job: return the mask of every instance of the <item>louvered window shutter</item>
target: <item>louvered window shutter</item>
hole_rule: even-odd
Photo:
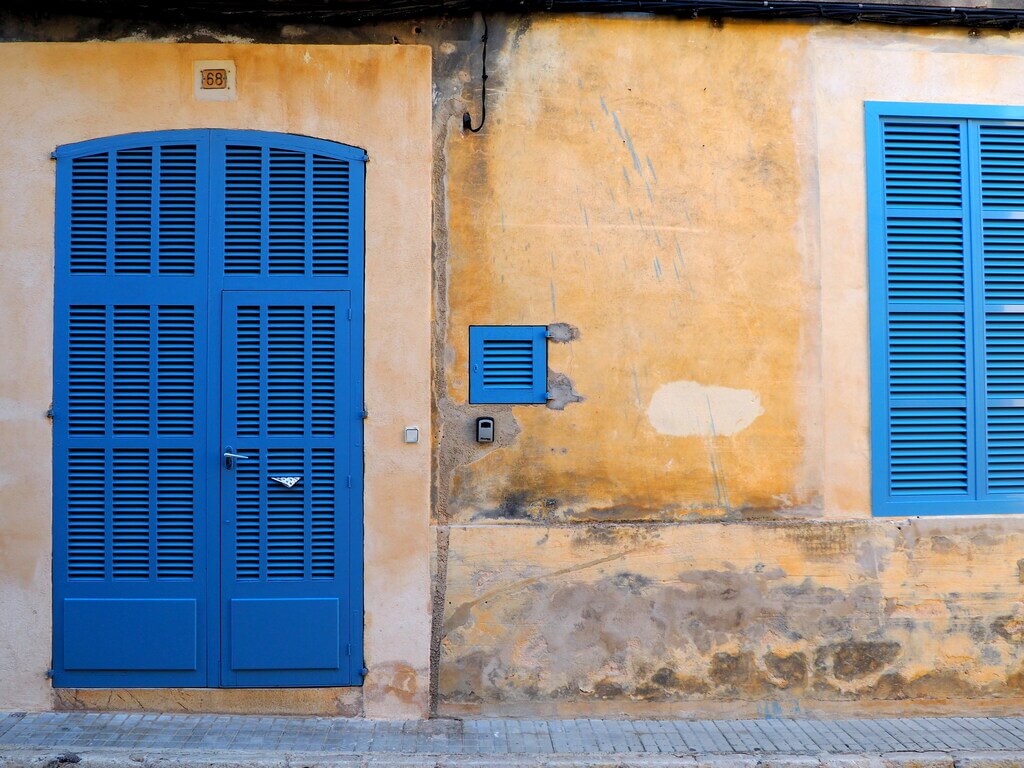
[[[58,685],[202,685],[206,682],[202,636],[204,604],[203,555],[197,548],[196,502],[205,485],[197,463],[203,449],[199,429],[202,407],[195,393],[206,376],[201,331],[205,310],[189,301],[206,286],[196,274],[205,237],[205,212],[201,210],[203,147],[201,136],[179,135],[172,141],[138,144],[130,137],[91,143],[91,147],[58,153],[57,270],[55,353],[55,498],[54,502],[55,678]]]
[[[873,291],[875,328],[874,351],[884,386],[875,388],[876,424],[874,450],[884,453],[883,462],[876,461],[876,504],[883,500],[969,499],[976,490],[971,458],[974,449],[972,343],[970,328],[970,276],[965,257],[969,240],[966,201],[966,126],[963,121],[930,121],[889,119],[881,125],[882,182],[877,212],[884,257],[880,290]]]
[[[983,313],[979,312],[978,322],[983,323],[985,350],[980,362],[983,366],[984,391],[980,394],[984,407],[985,440],[982,444],[985,491],[991,499],[1024,494],[1024,124],[981,122],[971,126],[972,146],[977,190],[973,198],[982,246],[978,259],[982,275]]]
[[[869,217],[871,230],[872,418],[873,504],[876,514],[961,514],[1020,511],[1024,494],[1024,123],[962,118],[892,117],[869,125],[869,149],[877,163],[870,169]]]

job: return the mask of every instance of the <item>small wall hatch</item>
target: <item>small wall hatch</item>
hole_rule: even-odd
[[[547,346],[547,326],[470,326],[470,385],[469,400],[471,404],[511,403],[516,404],[541,404],[546,402]]]

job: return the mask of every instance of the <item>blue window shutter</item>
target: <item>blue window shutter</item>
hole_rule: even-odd
[[[975,386],[971,272],[969,268],[970,230],[968,208],[967,126],[964,120],[893,118],[884,118],[868,132],[874,151],[872,195],[870,199],[873,381],[873,422],[874,506],[877,514],[914,513],[913,504],[969,500],[976,496],[975,447]]]
[[[197,275],[197,262],[205,262],[206,216],[202,201],[206,177],[199,171],[207,150],[206,131],[117,137],[63,148],[57,152],[57,211],[55,331],[54,516],[54,680],[58,686],[206,686],[204,624],[206,584],[197,510],[206,488],[201,462],[204,451],[202,383],[205,377],[204,307],[193,300],[206,294],[205,275]]]
[[[982,274],[984,307],[983,320],[984,353],[982,370],[985,438],[979,462],[984,469],[985,493],[992,500],[1024,494],[1024,122],[986,122],[972,124],[976,193],[974,197],[977,227],[980,231],[981,255],[978,273]]]
[[[470,326],[470,404],[500,403],[536,404],[547,402],[547,331],[545,326]]]

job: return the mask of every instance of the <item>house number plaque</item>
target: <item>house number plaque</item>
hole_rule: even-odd
[[[237,98],[236,86],[237,76],[235,62],[230,60],[207,61],[193,61],[193,95],[196,100],[205,101],[231,101]]]
[[[228,77],[226,69],[203,69],[201,72],[200,87],[205,90],[216,89],[226,89]]]

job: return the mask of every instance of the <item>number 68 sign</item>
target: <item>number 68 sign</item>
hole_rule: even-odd
[[[227,69],[203,69],[201,72],[200,89],[225,89],[227,86]]]
[[[236,96],[236,76],[235,63],[231,61],[194,61],[193,66],[193,95],[197,100],[216,101],[234,100]]]

